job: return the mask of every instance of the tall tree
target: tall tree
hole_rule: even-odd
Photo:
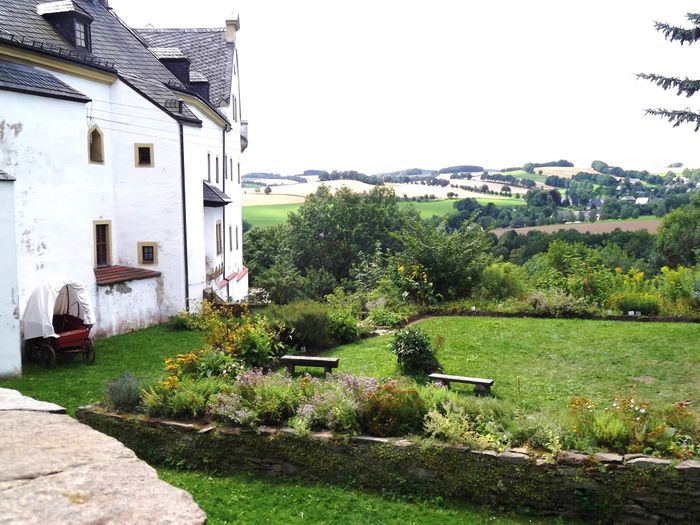
[[[700,13],[687,13],[687,17],[693,27],[689,28],[674,26],[660,22],[655,22],[655,29],[663,34],[668,41],[680,41],[681,45],[686,43],[691,44],[700,40]],[[665,90],[676,89],[678,95],[685,95],[690,97],[700,90],[700,81],[687,78],[671,77],[653,73],[641,73],[638,77],[651,81]],[[700,130],[700,113],[689,109],[675,110],[660,108],[645,110],[646,114],[664,117],[676,127],[684,123],[695,123],[695,131]]]

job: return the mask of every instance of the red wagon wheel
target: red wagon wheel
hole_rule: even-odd
[[[92,340],[88,338],[84,344],[82,348],[82,352],[83,358],[87,364],[93,364],[96,356],[96,352],[94,344]]]
[[[56,366],[56,354],[52,346],[48,343],[44,343],[39,347],[38,358],[40,366],[46,369],[54,369]]]

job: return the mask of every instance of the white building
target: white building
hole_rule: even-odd
[[[45,275],[57,273],[83,283],[90,291],[97,319],[93,335],[106,336],[159,323],[211,292],[224,299],[242,300],[247,294],[247,272],[242,263],[240,157],[247,144],[246,123],[241,122],[236,40],[239,20],[229,20],[221,29],[132,30],[116,17],[105,0],[2,0],[0,15],[0,249],[0,377],[19,372],[21,318],[28,296]]]

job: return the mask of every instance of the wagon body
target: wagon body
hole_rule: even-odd
[[[92,310],[85,288],[79,283],[63,278],[54,278],[42,282],[30,296],[24,315],[25,356],[46,368],[54,368],[58,358],[72,359],[76,354],[81,354],[89,364],[95,361],[95,348],[90,336],[90,331],[94,321]]]

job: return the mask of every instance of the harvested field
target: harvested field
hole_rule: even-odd
[[[244,190],[242,201],[243,206],[273,205],[282,204],[296,204],[303,203],[306,196],[315,192],[321,184],[325,184],[334,192],[343,187],[347,187],[356,192],[369,192],[375,186],[352,180],[336,180],[332,181],[292,184],[271,187],[270,195],[265,195],[262,189],[258,192],[250,188]],[[384,186],[393,189],[397,197],[420,197],[426,195],[435,195],[438,200],[448,199],[447,192],[457,193],[459,199],[470,197],[480,199],[487,198],[494,201],[509,199],[498,195],[486,195],[479,193],[466,191],[449,187],[430,186],[418,184],[397,184],[389,183]],[[464,181],[463,184],[483,184],[479,181]],[[494,184],[494,189],[500,190],[501,184]]]
[[[652,233],[656,233],[661,222],[658,218],[650,220],[632,220],[589,223],[567,224],[562,224],[541,226],[517,228],[501,228],[493,230],[493,233],[500,237],[504,233],[508,231],[513,230],[520,234],[526,234],[531,231],[541,231],[547,233],[551,233],[566,229],[574,229],[580,232],[597,233],[608,233],[618,229],[625,231],[631,231],[646,230]]]
[[[541,170],[544,177],[555,175],[564,178],[571,178],[576,174],[580,172],[593,173],[597,173],[592,168],[588,167],[542,167],[534,169],[537,173]]]

